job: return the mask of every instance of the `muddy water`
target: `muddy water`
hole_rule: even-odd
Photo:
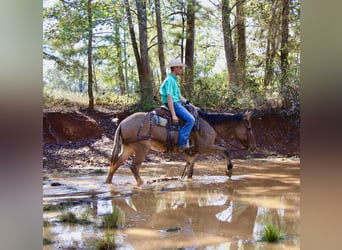
[[[45,245],[43,249],[94,249],[92,241],[114,234],[118,249],[284,249],[300,249],[299,207],[300,199],[299,193],[300,177],[299,159],[275,159],[240,160],[234,161],[234,173],[231,179],[224,175],[225,162],[198,162],[195,168],[193,180],[173,180],[157,182],[137,187],[128,168],[122,167],[113,178],[113,185],[103,184],[106,174],[94,175],[91,170],[74,170],[70,172],[44,172],[43,191],[43,205],[62,205],[58,210],[43,212],[44,222],[49,222],[49,226],[44,226],[44,238],[48,238],[54,243]],[[174,162],[170,163],[150,164],[142,168],[142,176],[145,181],[157,179],[164,175],[172,177],[181,175],[183,163]],[[121,211],[120,227],[109,231],[99,227],[104,214],[112,213],[114,209]],[[278,227],[284,237],[277,243],[268,243],[260,241],[265,226],[270,223]],[[58,215],[71,211],[79,217],[85,217],[91,222],[88,224],[68,224],[59,222]]]

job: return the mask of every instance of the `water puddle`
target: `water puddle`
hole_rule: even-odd
[[[44,244],[44,249],[94,249],[93,240],[115,236],[117,249],[294,249],[300,249],[299,234],[299,200],[299,160],[284,159],[262,160],[237,161],[234,174],[231,179],[224,175],[224,163],[200,163],[196,166],[193,180],[173,180],[148,184],[137,187],[128,169],[121,170],[113,179],[113,185],[103,184],[107,174],[97,175],[83,174],[79,176],[56,173],[44,174],[43,188],[44,218],[44,238],[49,239],[50,244]],[[267,224],[273,224],[279,228],[284,237],[278,243],[267,243],[260,240]],[[104,216],[115,211],[120,211],[121,216],[119,228],[110,230],[100,227]],[[70,224],[61,222],[58,216],[69,212],[73,213],[79,218],[86,218],[87,223]],[[141,176],[146,180],[152,176]],[[161,164],[160,168],[167,168]]]

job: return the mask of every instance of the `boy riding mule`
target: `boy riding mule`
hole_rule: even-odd
[[[252,112],[246,112],[243,114],[222,114],[218,113],[212,114],[206,113],[202,111],[198,111],[199,117],[199,129],[191,132],[190,137],[193,144],[191,152],[179,150],[178,137],[178,131],[173,131],[175,144],[172,150],[174,152],[184,152],[186,156],[186,161],[187,177],[192,179],[194,165],[196,158],[199,154],[219,154],[223,156],[227,159],[227,169],[226,173],[230,177],[232,174],[233,165],[230,158],[230,154],[227,148],[215,144],[216,139],[220,138],[229,138],[233,137],[239,141],[246,149],[254,150],[256,146],[255,138],[251,126],[251,118]],[[116,130],[114,138],[114,146],[107,178],[105,183],[112,183],[113,176],[117,169],[131,156],[135,156],[130,168],[136,180],[138,185],[144,184],[139,173],[140,168],[150,149],[160,152],[166,152],[170,150],[167,144],[169,132],[167,126],[160,126],[156,121],[154,112],[139,112],[129,116],[120,123]]]
[[[178,145],[180,151],[190,150],[193,146],[188,143],[189,137],[195,121],[195,119],[183,105],[184,104],[189,104],[189,101],[182,95],[178,84],[178,80],[177,76],[182,75],[183,69],[186,65],[182,63],[180,59],[172,59],[167,66],[170,67],[171,71],[163,82],[161,86],[159,91],[161,95],[161,99],[163,104],[170,109],[173,124],[179,124],[179,118],[183,120],[184,122],[179,132],[178,139]]]

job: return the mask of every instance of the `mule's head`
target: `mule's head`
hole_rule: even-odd
[[[251,121],[252,111],[247,111],[243,114],[243,118],[241,123],[237,128],[235,131],[235,135],[236,137],[242,145],[244,145],[248,150],[253,151],[256,149],[256,141],[252,130]]]

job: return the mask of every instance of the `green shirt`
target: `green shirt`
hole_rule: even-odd
[[[180,96],[180,90],[178,84],[178,80],[176,76],[174,74],[170,73],[166,78],[161,86],[159,91],[161,95],[162,103],[168,103],[167,99],[167,95],[171,95],[172,97],[173,102],[179,102],[181,101]]]

